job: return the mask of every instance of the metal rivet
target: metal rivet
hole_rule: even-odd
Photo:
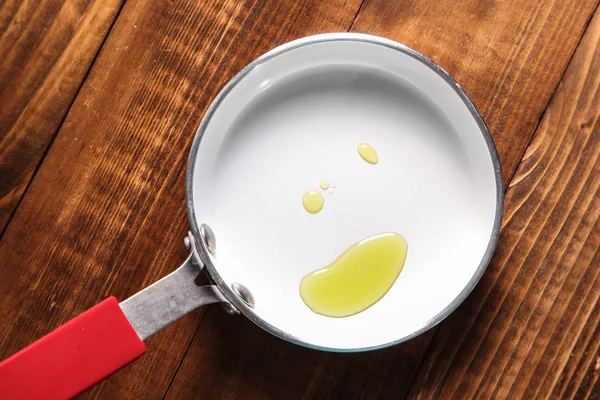
[[[255,302],[254,298],[251,292],[244,286],[238,283],[233,283],[231,286],[233,291],[245,304],[251,308],[254,308]]]
[[[235,315],[239,314],[239,312],[234,306],[229,303],[222,303],[222,305],[227,314],[231,315]]]
[[[190,251],[191,249],[191,242],[189,237],[185,237],[184,240],[184,245],[186,249],[186,250]]]
[[[214,233],[210,227],[206,224],[202,224],[200,228],[200,234],[203,242],[207,249],[210,253],[214,253],[214,252],[216,248],[216,239]]]

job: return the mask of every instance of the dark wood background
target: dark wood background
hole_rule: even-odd
[[[484,277],[465,303],[439,326],[400,346],[364,354],[330,354],[300,348],[270,336],[242,317],[227,316],[219,306],[200,309],[147,340],[148,354],[81,396],[96,399],[389,398],[431,399],[454,398],[593,398],[600,399],[600,160],[600,18],[597,0],[251,0],[247,1],[147,0],[1,0],[0,11],[0,358],[5,358],[109,295],[124,299],[174,269],[186,256],[182,240],[188,228],[184,203],[184,175],[187,153],[197,126],[212,98],[237,71],[262,53],[284,42],[311,34],[336,31],[354,31],[379,35],[404,43],[432,58],[458,80],[483,114],[498,147],[505,179],[505,216],[497,252]]]

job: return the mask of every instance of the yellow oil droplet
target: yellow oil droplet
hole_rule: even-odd
[[[395,233],[384,233],[366,239],[350,247],[331,264],[304,277],[300,284],[300,295],[307,306],[315,313],[331,317],[347,317],[365,310],[380,300],[393,285],[403,268],[406,259],[408,247],[407,243],[403,236]]]
[[[321,180],[320,186],[322,190],[327,190],[329,187],[330,186],[328,181],[324,180],[322,182]]]
[[[316,191],[312,190],[306,193],[303,197],[302,203],[305,210],[312,214],[318,213],[323,207],[324,203],[324,199],[320,193]]]
[[[333,194],[333,190],[332,189],[328,191],[329,194]]]
[[[378,157],[376,150],[370,145],[366,143],[361,143],[360,145],[359,143],[357,150],[360,156],[367,162],[371,164],[377,164],[379,160]]]

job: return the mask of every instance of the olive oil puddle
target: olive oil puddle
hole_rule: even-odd
[[[300,295],[307,306],[315,313],[330,317],[348,317],[363,311],[375,304],[387,293],[394,283],[402,270],[407,256],[408,246],[404,237],[396,233],[384,233],[365,239],[349,248],[343,253],[330,265],[306,275],[300,283]]]

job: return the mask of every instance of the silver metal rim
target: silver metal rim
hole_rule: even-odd
[[[248,65],[227,83],[212,102],[205,114],[197,130],[191,147],[186,174],[186,203],[189,220],[193,234],[198,238],[200,233],[193,206],[193,179],[196,157],[203,135],[215,111],[233,88],[256,67],[271,59],[294,49],[318,43],[338,41],[351,41],[364,42],[386,47],[403,53],[419,61],[445,80],[459,96],[472,114],[486,142],[494,166],[496,185],[496,209],[493,229],[484,255],[475,273],[466,286],[452,302],[415,332],[390,342],[370,347],[348,349],[320,346],[307,343],[270,324],[259,317],[226,285],[213,264],[211,258],[200,245],[198,250],[207,270],[226,298],[238,308],[240,312],[260,327],[274,335],[295,344],[314,349],[333,352],[360,352],[381,349],[407,341],[436,326],[457,308],[467,297],[478,283],[491,259],[498,241],[503,213],[504,190],[502,174],[498,154],[490,133],[480,114],[461,86],[443,69],[424,55],[406,46],[391,40],[371,35],[351,33],[329,33],[302,38],[282,45],[264,54]]]

